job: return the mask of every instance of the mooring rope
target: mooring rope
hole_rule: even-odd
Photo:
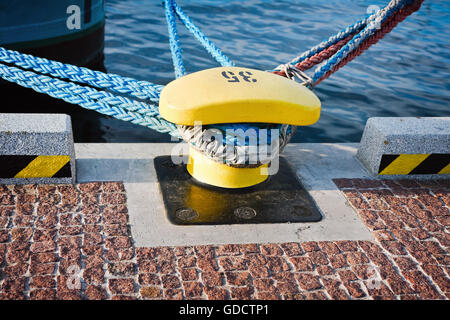
[[[93,88],[86,86],[82,86],[71,82],[67,82],[59,79],[37,74],[31,71],[25,71],[15,67],[0,64],[0,76],[5,80],[16,83],[24,87],[30,88],[38,92],[46,94],[55,98],[61,99],[69,103],[80,105],[84,108],[91,110],[123,120],[151,128],[160,132],[179,136],[175,124],[168,122],[161,117],[157,105],[148,104],[132,100],[126,97],[115,95],[105,91],[99,91]]]
[[[182,9],[176,2],[172,0],[168,0],[168,2],[171,2],[172,7],[180,20],[185,26],[211,55],[220,65],[224,67],[229,66],[235,66],[234,62],[229,59],[215,44],[215,43],[208,39],[204,33],[193,23],[189,16],[186,15]]]
[[[168,27],[169,41],[170,48],[171,52],[175,75],[176,78],[183,77],[186,73],[184,63],[181,52],[181,47],[179,41],[176,23],[176,17],[174,9],[171,1],[164,1],[165,10],[165,14]]]
[[[390,14],[394,10],[393,8],[383,13],[380,14],[378,18],[369,23],[364,29],[353,38],[345,45],[323,65],[318,67],[314,72],[312,77],[314,86],[327,72],[337,67],[341,61],[345,59],[350,53],[358,48],[364,41],[368,39],[376,33],[380,28],[381,24],[389,18]],[[414,1],[408,0],[404,1],[398,0],[398,4],[394,7],[397,11],[396,12],[395,19],[401,19],[401,14],[400,9],[409,5]],[[419,0],[415,3],[421,2],[417,7],[420,8],[420,5],[423,0]],[[382,38],[386,33],[381,33]],[[369,47],[363,47],[363,50],[365,50]]]
[[[185,75],[186,73],[182,56],[180,41],[179,41],[176,23],[176,18],[178,18],[200,43],[213,58],[223,66],[234,66],[235,64],[210,40],[206,36],[193,22],[184,12],[180,6],[173,0],[164,0],[165,13],[168,29],[170,47],[176,78],[178,78]]]
[[[323,65],[317,67],[312,76],[312,85],[315,86],[324,79],[325,74],[329,75],[337,70],[342,60],[346,59],[347,56],[357,48],[361,53],[369,47],[360,48],[361,43],[374,36],[375,33],[382,37],[391,30],[381,33],[377,31],[385,25],[386,21],[390,21],[394,17],[398,20],[404,13],[405,9],[414,6],[415,10],[410,13],[419,9],[420,5],[423,0],[392,0],[386,7],[373,14],[369,17],[360,21],[355,24],[348,27],[336,35],[331,37],[317,46],[303,53],[288,63],[298,69],[304,71],[327,60]],[[273,72],[279,75],[286,76],[285,72],[282,69],[283,65],[279,65]],[[335,71],[330,73],[331,69]]]
[[[105,73],[78,66],[63,63],[13,51],[0,47],[0,62],[14,65],[27,70],[33,70],[37,72],[72,81],[85,84],[102,89],[106,89],[110,91],[122,94],[129,94],[143,100],[148,99],[157,103],[159,100],[159,95],[164,86],[155,84],[145,81],[140,81],[130,78],[110,73]]]
[[[376,19],[378,15],[391,9],[393,10],[397,9],[395,6],[399,5],[398,1],[391,1],[384,8],[368,17],[361,20],[347,27],[343,30],[332,36],[328,39],[315,46],[299,55],[299,56],[291,60],[288,64],[295,65],[312,56],[318,53],[344,39],[351,35],[354,35],[358,33],[372,21]]]
[[[178,126],[165,120],[160,116],[157,105],[163,86],[114,74],[109,74],[13,51],[0,47],[0,77],[6,80],[65,101],[123,120],[148,127],[160,132],[166,132],[174,136],[181,136],[204,153],[218,161],[223,161],[216,154],[219,147],[216,142],[210,145],[199,140],[207,129],[220,130],[224,135],[226,144],[236,148],[233,162],[237,165],[242,163],[241,150],[247,150],[247,140],[235,135],[227,135],[226,131],[230,128],[238,129],[261,128],[278,130],[279,140],[277,147],[281,150],[288,142],[295,131],[295,126],[268,124],[232,124],[210,125],[200,132],[194,127]],[[318,66],[311,77],[313,86],[318,84],[378,41],[408,16],[419,9],[423,0],[391,0],[387,6],[368,17],[359,21],[293,59],[288,64],[277,67],[273,72],[286,77],[284,66],[290,66],[302,71]],[[165,0],[164,5],[168,28],[170,48],[176,77],[178,78],[186,74],[176,26],[177,17],[211,55],[218,62],[223,66],[234,66],[233,62],[199,29],[174,0]]]
[[[410,3],[406,4],[398,13],[389,17],[382,25],[381,29],[374,31],[376,32],[365,40],[349,54],[342,59],[340,61],[330,68],[324,68],[329,70],[325,72],[322,71],[318,74],[322,75],[315,80],[315,85],[319,84],[319,83],[327,78],[332,74],[352,60],[356,57],[360,55],[371,46],[375,44],[387,34],[391,32],[394,27],[396,26],[410,15],[420,9],[423,0],[419,0],[415,1],[409,1]]]

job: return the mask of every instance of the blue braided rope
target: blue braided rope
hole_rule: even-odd
[[[158,103],[160,92],[164,86],[156,85],[146,81],[140,81],[130,78],[124,77],[114,74],[108,74],[98,71],[91,70],[86,68],[37,57],[28,54],[24,54],[0,47],[0,62],[13,64],[27,70],[33,70],[40,73],[52,75],[52,76],[90,85],[99,88],[105,89],[122,94],[129,94],[141,99],[148,99]]]
[[[167,0],[171,5],[180,20],[186,27],[202,45],[213,58],[223,66],[232,66],[236,65],[215,45],[215,43],[210,40],[193,22],[190,17],[186,15],[180,6],[173,0]]]
[[[158,111],[157,107],[153,105],[147,105],[141,102],[133,101],[125,97],[115,96],[110,93],[64,81],[59,79],[37,74],[31,71],[25,71],[15,67],[0,64],[0,75],[3,79],[51,96],[73,104],[77,104],[87,109],[96,111],[103,114],[115,117],[115,118],[148,127],[163,133],[168,133],[175,136],[179,136],[175,125],[161,118]]]
[[[357,32],[361,32],[368,24],[376,19],[378,15],[379,15],[390,10],[391,13],[397,10],[394,8],[398,8],[398,1],[391,1],[386,7],[379,11],[347,27],[331,37],[317,45],[304,52],[290,61],[289,64],[294,65],[303,61],[346,38],[346,37]],[[276,67],[273,71],[277,70]]]
[[[313,83],[314,84],[343,59],[352,51],[356,49],[363,41],[367,39],[376,32],[381,24],[395,12],[399,10],[404,6],[411,3],[413,0],[399,0],[395,1],[391,1],[389,5],[385,8],[374,14],[375,18],[371,20],[369,24],[360,32],[356,35],[344,46],[335,54],[322,65],[317,67],[314,72],[311,78]]]
[[[175,14],[174,9],[170,0],[164,1],[165,9],[165,14],[167,22],[168,27],[169,41],[172,57],[174,68],[176,78],[183,77],[186,73],[182,56],[181,49],[178,37]]]
[[[304,52],[300,55],[289,62],[289,64],[294,65],[301,62],[306,59],[311,57],[314,55],[344,39],[351,34],[361,30],[366,26],[369,18],[365,18],[347,27],[338,33],[332,36],[328,39],[315,46]]]

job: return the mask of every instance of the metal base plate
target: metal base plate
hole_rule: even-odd
[[[177,225],[203,225],[226,224],[256,224],[263,223],[316,222],[321,220],[322,216],[311,197],[299,182],[295,173],[284,158],[280,157],[279,170],[277,174],[269,177],[266,181],[253,187],[238,189],[227,189],[214,187],[200,183],[191,177],[183,164],[174,164],[169,156],[160,156],[153,159],[168,218],[171,223]]]

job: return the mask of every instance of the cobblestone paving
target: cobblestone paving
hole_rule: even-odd
[[[386,181],[351,179],[339,179],[334,181],[375,236],[376,241],[342,241],[182,247],[135,248],[128,223],[125,191],[122,183],[92,183],[51,186],[36,185],[18,186],[0,186],[0,299],[446,299],[450,298],[450,232],[450,180],[418,182],[414,181]]]

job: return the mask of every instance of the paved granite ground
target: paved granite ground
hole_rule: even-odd
[[[0,186],[0,299],[446,299],[450,298],[450,229],[450,180],[430,181],[387,181],[352,179],[334,180],[375,236],[375,241],[344,241],[181,247],[135,248],[128,223],[125,191],[122,183],[91,183],[51,186],[38,185],[18,186]]]

